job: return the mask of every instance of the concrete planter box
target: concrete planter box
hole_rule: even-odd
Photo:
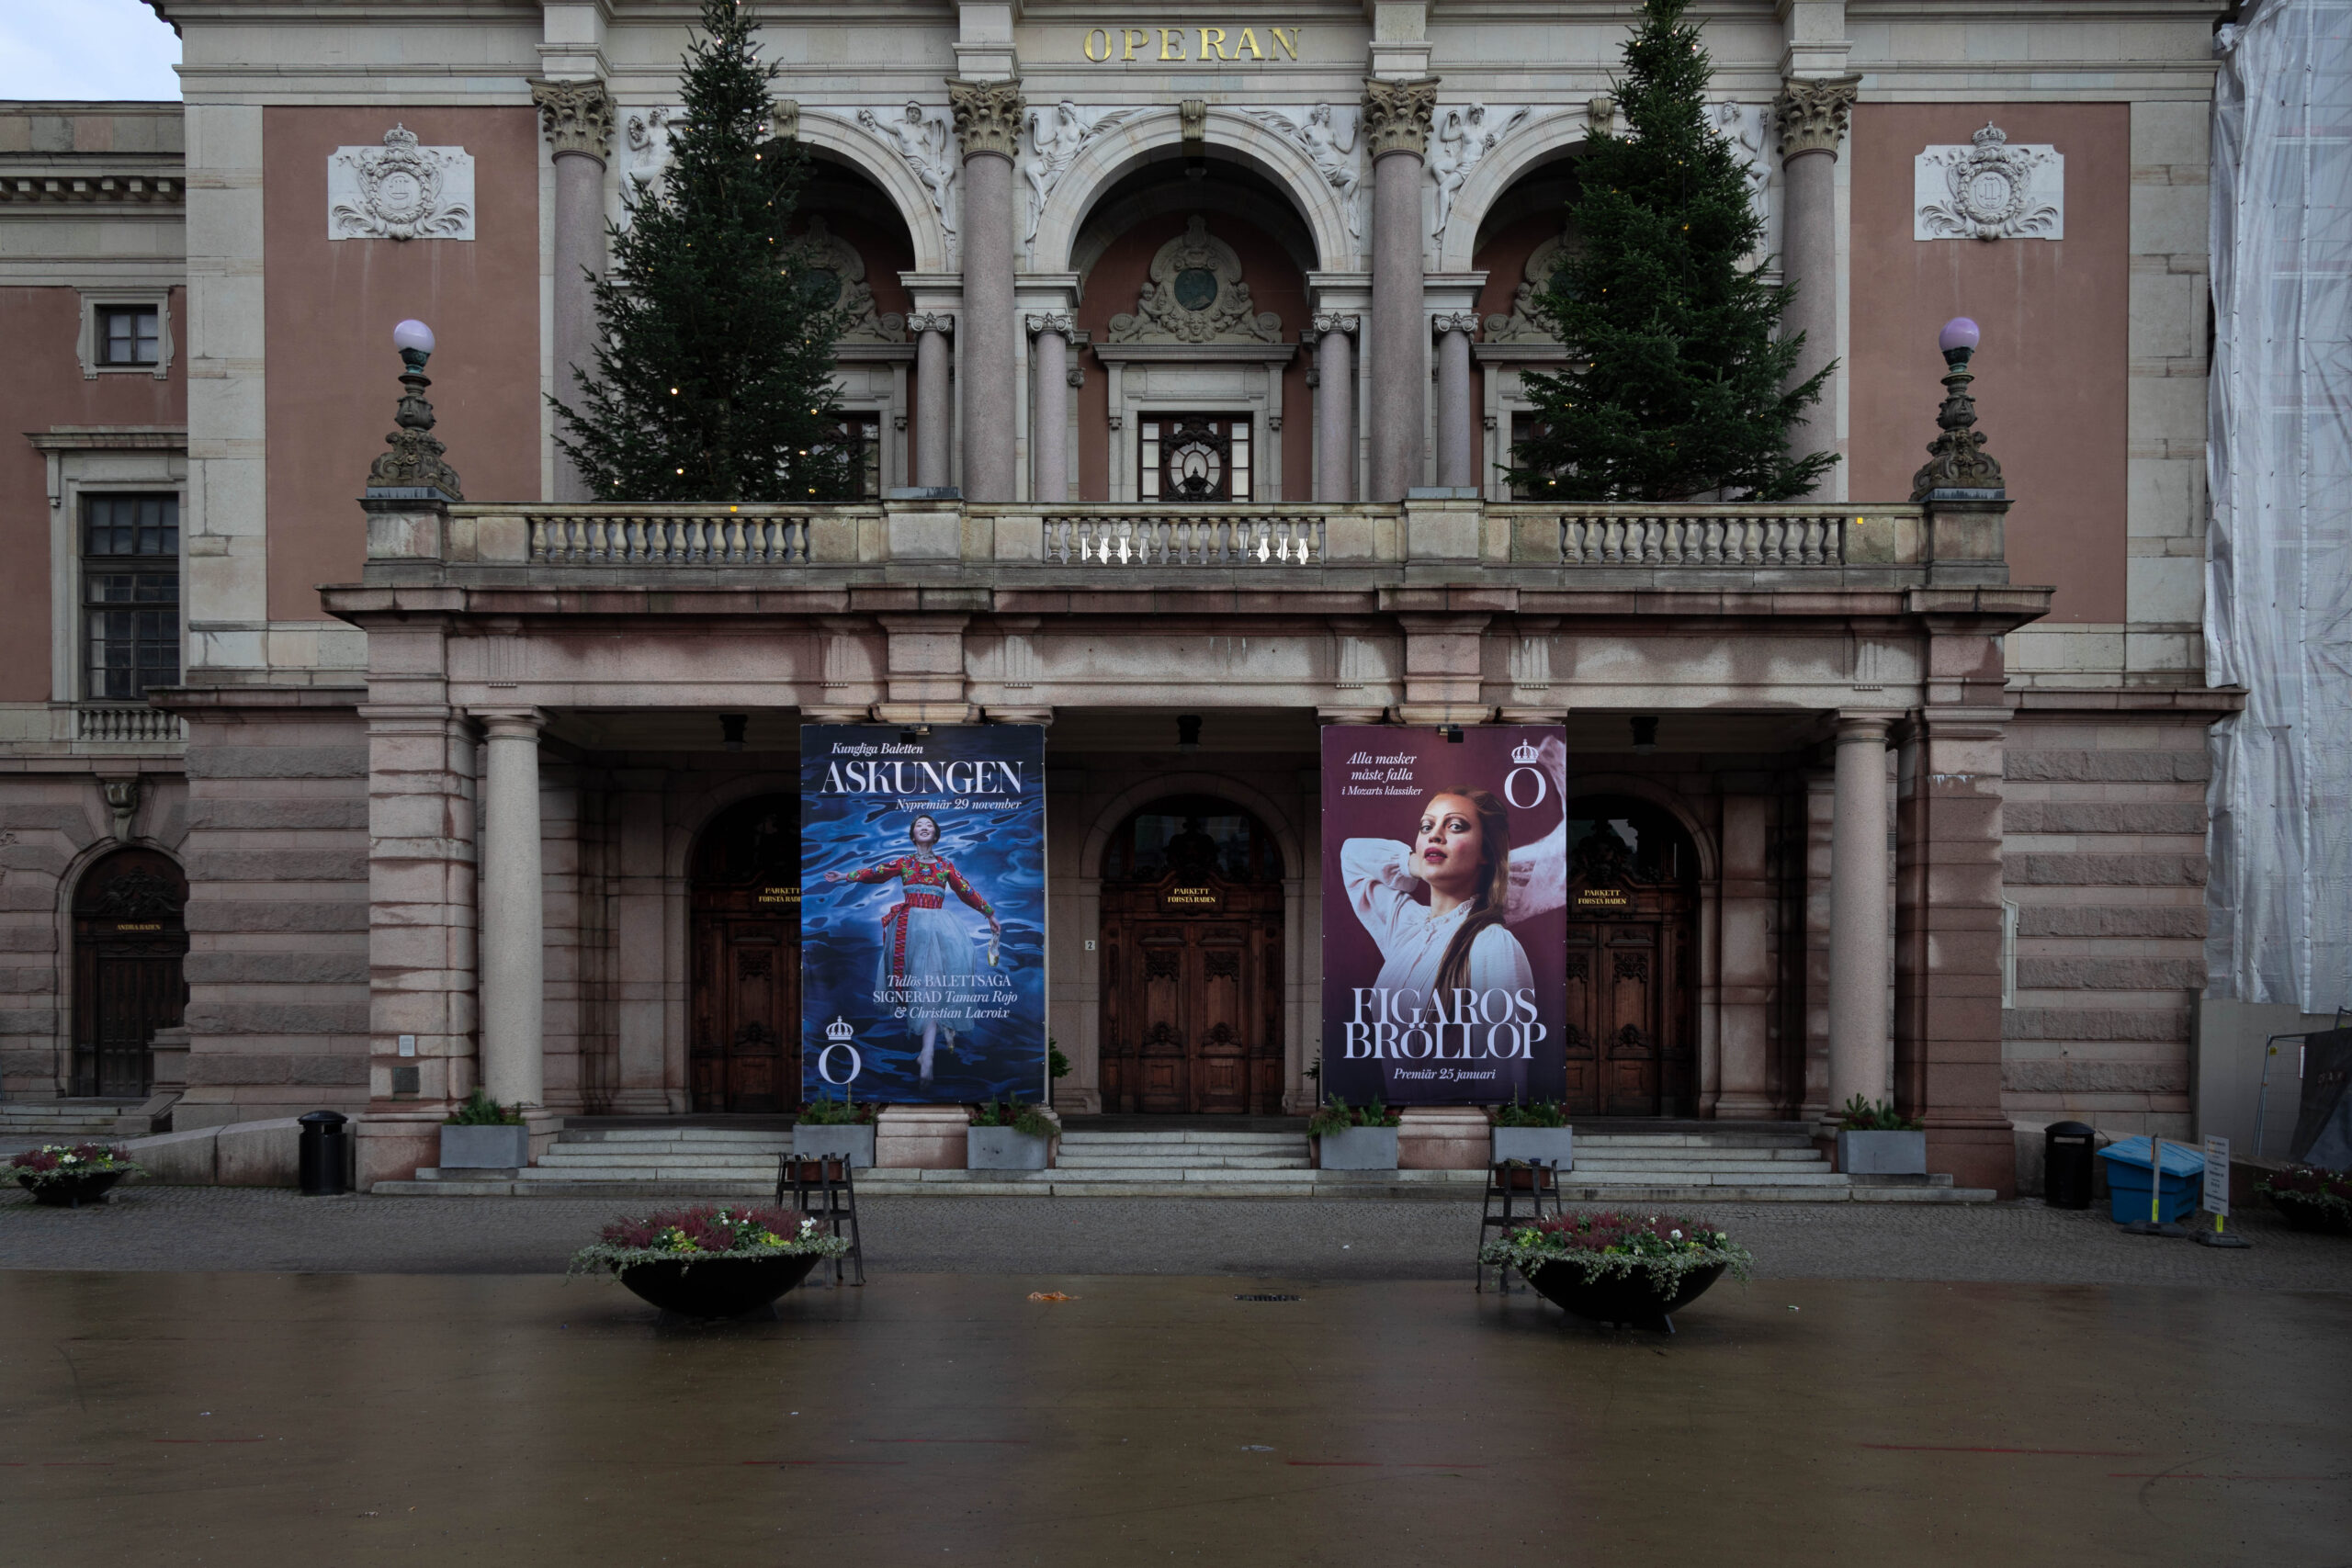
[[[525,1124],[505,1125],[445,1125],[440,1129],[439,1165],[441,1169],[521,1168],[530,1165],[530,1133]]]
[[[1493,1163],[1499,1164],[1509,1160],[1546,1163],[1564,1172],[1573,1168],[1573,1129],[1568,1127],[1546,1128],[1510,1128],[1498,1126],[1493,1133]]]
[[[1049,1138],[1023,1134],[1010,1126],[975,1126],[967,1127],[967,1169],[1040,1170],[1048,1166],[1050,1142]]]
[[[1339,1133],[1322,1134],[1318,1139],[1318,1168],[1327,1170],[1394,1170],[1397,1168],[1397,1130],[1394,1127],[1359,1126]]]
[[[1928,1171],[1924,1131],[1846,1131],[1837,1134],[1837,1169],[1841,1173],[1850,1175],[1925,1175]]]
[[[802,1124],[795,1126],[793,1150],[796,1157],[845,1159],[852,1169],[870,1168],[874,1163],[876,1127],[871,1123],[850,1123],[825,1125]]]

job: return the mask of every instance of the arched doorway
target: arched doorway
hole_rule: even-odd
[[[152,1088],[151,1041],[155,1032],[182,1022],[187,998],[182,966],[188,944],[183,916],[187,895],[184,874],[170,857],[157,851],[130,847],[114,852],[93,864],[79,880],[74,902],[74,998],[70,1094],[74,1096],[142,1100]]]
[[[1618,1116],[1694,1115],[1697,1097],[1697,855],[1689,837],[1670,814],[1654,805],[1626,796],[1597,795],[1573,800],[1568,808],[1569,860],[1566,1052],[1568,1110],[1574,1114]]]
[[[692,863],[691,902],[692,998],[689,1062],[692,1110],[708,1112],[779,1112],[800,1104],[799,1026],[799,819],[797,795],[771,795],[746,799],[722,811],[702,830]]]
[[[1154,802],[1133,814],[1111,839],[1102,867],[1102,1084],[1103,1110],[1115,1112],[1278,1114],[1283,1095],[1280,1012],[1283,901],[1280,852],[1270,832],[1248,810],[1213,795],[1178,795]]]

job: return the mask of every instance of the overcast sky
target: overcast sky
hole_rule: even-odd
[[[180,99],[180,86],[174,68],[181,59],[180,39],[141,0],[0,0],[0,99]]]

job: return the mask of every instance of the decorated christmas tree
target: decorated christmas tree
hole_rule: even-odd
[[[1806,494],[1836,460],[1833,454],[1789,455],[1789,431],[1820,398],[1829,368],[1792,389],[1786,383],[1803,340],[1775,337],[1791,290],[1770,284],[1756,259],[1764,236],[1739,156],[1706,121],[1704,96],[1712,70],[1696,25],[1682,20],[1689,0],[1646,0],[1643,18],[1626,45],[1617,95],[1626,129],[1617,135],[1596,128],[1577,168],[1578,190],[1569,212],[1580,245],[1568,247],[1535,308],[1570,352],[1571,364],[1557,373],[1527,375],[1532,432],[1514,446],[1513,483],[1541,499],[1668,501],[1720,493],[1725,499],[1777,501]]]
[[[602,338],[580,410],[554,402],[563,431],[557,439],[598,499],[637,502],[791,502],[842,499],[853,480],[852,457],[832,417],[838,279],[796,245],[789,230],[808,161],[796,141],[777,136],[770,87],[775,70],[759,60],[758,25],[741,0],[702,0],[701,33],[684,56],[684,114],[662,182],[626,193],[630,224],[610,231],[611,271],[592,285]]]

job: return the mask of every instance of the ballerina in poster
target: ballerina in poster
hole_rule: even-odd
[[[856,872],[826,871],[827,883],[876,884],[898,879],[903,883],[902,901],[888,909],[882,922],[885,938],[877,968],[876,987],[904,998],[908,1034],[921,1036],[918,1066],[920,1086],[929,1089],[934,1077],[935,1048],[944,1029],[949,1052],[957,1054],[956,1028],[969,1023],[969,998],[976,993],[973,942],[959,916],[946,908],[945,891],[985,918],[989,930],[989,964],[997,963],[1003,931],[993,908],[936,848],[941,832],[934,817],[917,814],[908,827],[912,852]]]

